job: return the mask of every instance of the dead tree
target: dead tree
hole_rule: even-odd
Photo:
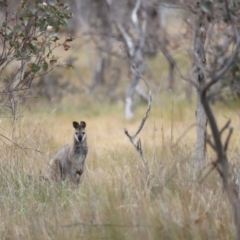
[[[126,119],[131,119],[134,115],[133,106],[134,96],[137,95],[147,103],[148,97],[146,92],[139,83],[140,75],[143,75],[146,69],[145,59],[150,56],[152,57],[156,55],[159,43],[158,39],[159,23],[159,7],[157,2],[153,0],[127,0],[123,1],[113,0],[81,0],[76,3],[76,6],[80,12],[78,17],[83,35],[88,38],[87,45],[89,41],[93,42],[96,48],[98,57],[98,62],[95,69],[94,64],[90,64],[90,69],[92,74],[93,83],[89,90],[94,93],[95,86],[104,86],[105,90],[109,84],[109,80],[113,82],[109,72],[110,68],[109,65],[117,59],[121,59],[125,57],[129,60],[131,68],[127,69],[130,77],[125,96],[125,115]]]
[[[228,0],[222,1],[197,1],[197,6],[193,12],[198,16],[195,29],[194,50],[194,57],[196,76],[197,81],[192,81],[192,84],[196,87],[198,94],[198,104],[201,104],[202,110],[206,118],[203,118],[203,122],[197,122],[198,127],[201,127],[202,131],[200,140],[204,144],[201,144],[202,148],[201,152],[202,156],[198,161],[202,161],[206,155],[205,147],[206,141],[216,154],[216,160],[212,162],[212,166],[208,174],[214,169],[217,170],[222,181],[223,187],[232,209],[233,216],[236,232],[236,239],[240,240],[240,201],[238,192],[239,188],[232,180],[230,174],[230,166],[227,155],[227,151],[231,135],[233,130],[230,126],[230,120],[220,130],[217,124],[214,114],[210,106],[208,95],[209,92],[214,85],[221,81],[223,77],[230,69],[239,53],[240,45],[240,36],[237,23],[239,23],[238,10],[229,9]],[[222,46],[218,39],[213,32],[214,28],[217,24],[221,27],[228,29],[231,27],[231,34],[234,40],[227,47],[225,42],[224,45],[225,50],[217,53],[213,50]],[[206,131],[206,124],[208,120],[212,136],[212,137],[207,136]],[[221,138],[224,131],[229,130],[225,142]],[[224,54],[225,61],[219,63],[219,58],[223,56]],[[207,66],[205,54],[208,53],[209,64]],[[209,25],[211,25],[211,32],[206,36]],[[211,19],[214,12],[218,18]],[[206,46],[205,40],[208,39],[208,49]],[[220,17],[224,15],[224,19]],[[199,114],[197,111],[197,119]]]
[[[126,128],[125,127],[124,131],[126,135],[129,139],[138,153],[141,159],[145,170],[146,176],[147,181],[149,181],[151,176],[151,171],[150,171],[148,163],[143,151],[140,138],[139,138],[137,142],[136,143],[136,138],[143,128],[146,121],[149,115],[151,109],[152,101],[152,92],[147,82],[143,77],[144,76],[140,75],[147,87],[149,92],[148,97],[148,106],[145,114],[135,134],[131,136]]]
[[[161,21],[160,22],[161,28],[161,32],[160,49],[167,61],[169,66],[168,81],[168,89],[174,91],[175,85],[175,75],[174,71],[175,71],[176,62],[174,58],[169,50],[168,46],[169,44],[169,40],[167,31],[166,27],[166,17],[167,19],[166,13],[167,9],[171,7],[170,4],[168,7],[168,4],[163,4],[165,5],[160,5],[159,11],[160,13],[160,17]]]
[[[195,27],[194,46],[194,59],[195,75],[196,81],[200,87],[204,86],[206,82],[206,77],[204,65],[206,64],[205,50],[204,45],[205,44],[208,27],[208,22],[206,13],[200,11],[197,16]],[[201,92],[197,88],[197,97],[196,120],[196,140],[195,159],[196,163],[206,163],[206,138],[207,118],[205,112],[201,103]]]
[[[212,168],[217,170],[222,180],[224,190],[227,196],[232,209],[235,227],[236,229],[236,239],[240,240],[240,203],[239,194],[234,182],[230,177],[230,165],[227,156],[227,150],[230,138],[234,128],[229,127],[230,121],[227,122],[221,130],[218,127],[214,115],[207,99],[207,92],[212,85],[219,79],[217,74],[211,80],[209,83],[199,89],[201,96],[201,102],[204,110],[208,119],[210,127],[212,134],[212,141],[210,137],[207,140],[207,141],[211,147],[212,147],[216,154],[216,161],[212,162]],[[228,130],[228,135],[224,143],[222,140],[221,137],[225,130]]]
[[[117,23],[117,26],[125,44],[127,56],[130,62],[131,68],[131,79],[130,84],[127,91],[125,101],[125,115],[126,119],[130,119],[134,117],[133,110],[133,96],[136,91],[144,100],[148,101],[146,94],[143,93],[139,84],[139,81],[144,72],[146,68],[145,59],[146,52],[150,52],[149,49],[149,42],[147,42],[147,37],[150,35],[148,31],[149,31],[147,27],[149,23],[149,19],[153,20],[156,18],[157,12],[155,11],[148,11],[148,6],[144,1],[138,0],[135,5],[132,11],[131,15],[131,19],[132,31],[134,31],[134,34],[131,34],[127,27],[126,28],[125,23]]]
[[[227,122],[221,130],[218,128],[216,120],[212,110],[208,101],[207,94],[210,88],[220,80],[227,72],[234,62],[239,52],[240,46],[240,35],[237,27],[231,15],[228,4],[227,0],[224,1],[225,7],[225,13],[227,17],[230,22],[235,38],[235,44],[231,54],[228,58],[226,62],[220,68],[216,69],[208,75],[210,80],[203,85],[199,84],[198,89],[199,94],[200,92],[200,100],[208,120],[212,135],[212,138],[208,137],[207,140],[208,143],[216,153],[216,160],[212,164],[212,168],[217,170],[222,180],[224,190],[227,196],[232,209],[234,222],[236,230],[236,239],[240,239],[240,201],[238,193],[236,189],[235,183],[231,180],[230,175],[230,165],[227,156],[227,150],[229,142],[233,129],[229,127],[230,121]],[[221,138],[223,132],[228,129],[229,131],[226,139],[224,143]],[[203,70],[206,70],[204,66],[203,65]]]

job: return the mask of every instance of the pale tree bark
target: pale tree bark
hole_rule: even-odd
[[[192,97],[194,88],[193,88],[192,84],[187,83],[185,88],[186,98],[189,103],[192,103]],[[195,66],[194,68],[194,64],[192,64],[192,65],[189,72],[190,72],[189,75],[190,75],[190,79],[194,79],[194,73],[193,73]]]
[[[140,23],[138,21],[137,13],[139,9],[141,4],[141,0],[138,0],[132,12],[131,18],[136,30],[137,34],[137,39],[135,39],[130,35],[122,24],[117,24],[119,30],[123,37],[124,41],[126,45],[128,55],[131,66],[131,81],[128,89],[126,94],[125,105],[125,118],[129,120],[134,117],[133,108],[133,97],[135,91],[140,93],[139,88],[139,81],[145,70],[144,54],[143,52],[145,44],[146,22],[146,15],[144,9],[142,14],[143,20],[139,28]],[[141,93],[140,95],[142,98],[143,96]]]
[[[160,12],[160,16],[161,34],[161,46],[160,44],[161,50],[167,61],[169,66],[168,81],[168,89],[174,91],[175,80],[175,76],[174,72],[176,63],[168,48],[168,39],[166,27],[166,21],[167,15],[166,13],[167,9],[166,7],[168,6],[161,6],[159,12]]]
[[[212,133],[212,137],[207,137],[207,141],[210,147],[215,151],[216,155],[216,160],[212,163],[212,167],[208,173],[210,173],[213,169],[217,170],[222,180],[223,188],[227,196],[232,209],[234,223],[235,225],[235,239],[240,240],[240,209],[239,188],[236,184],[231,176],[231,167],[227,155],[227,151],[231,135],[232,135],[233,129],[230,125],[230,120],[220,129],[219,129],[213,112],[210,106],[209,101],[207,98],[207,93],[211,87],[218,83],[227,72],[229,71],[236,59],[239,54],[240,44],[240,34],[234,19],[232,17],[228,4],[228,0],[224,0],[225,6],[225,10],[227,18],[230,21],[232,30],[234,34],[235,44],[232,44],[231,55],[227,57],[227,59],[218,69],[214,68],[208,76],[209,80],[204,86],[197,86],[200,97],[201,102],[209,122],[209,125]],[[206,24],[204,24],[204,17],[202,16],[203,25],[199,27],[205,30],[200,31],[206,34],[207,28]],[[227,136],[225,141],[222,140],[224,132],[228,131]],[[202,64],[198,61],[198,67]],[[205,39],[204,35],[202,39]]]
[[[157,38],[156,30],[159,24],[158,21],[158,11],[154,9],[152,4],[150,1],[136,0],[134,5],[132,9],[127,9],[126,13],[122,14],[122,18],[116,17],[116,5],[114,8],[112,1],[105,0],[110,10],[115,9],[114,15],[112,15],[112,20],[116,25],[119,32],[120,39],[124,41],[124,50],[127,56],[129,62],[131,66],[131,77],[129,86],[126,93],[125,102],[125,119],[131,119],[134,117],[133,104],[133,98],[135,93],[139,95],[144,101],[148,102],[148,98],[141,87],[139,83],[140,78],[142,77],[146,68],[145,58],[149,53],[150,57],[156,54],[157,45],[156,47],[158,36]],[[130,18],[124,17],[126,14],[130,14]],[[126,6],[128,8],[130,6],[132,5]]]
[[[168,62],[169,67],[168,82],[168,89],[172,90],[173,92],[175,88],[175,77],[174,72],[176,63],[174,59],[167,48],[166,43],[162,43],[161,50],[165,57]],[[166,42],[167,40],[165,39],[164,41]]]
[[[99,85],[103,85],[104,83],[104,77],[105,63],[105,59],[104,54],[101,50],[101,52],[99,52],[98,61],[95,71],[94,76],[94,81],[93,86]]]
[[[137,95],[147,103],[148,99],[147,95],[139,82],[140,77],[144,74],[145,68],[145,58],[149,56],[155,56],[157,53],[159,41],[158,42],[159,36],[158,32],[159,28],[159,16],[158,11],[159,7],[156,1],[150,0],[126,0],[122,1],[114,0],[80,0],[76,5],[77,9],[84,12],[78,16],[79,20],[84,23],[80,25],[83,29],[85,24],[86,32],[95,42],[99,52],[97,68],[92,75],[93,79],[93,85],[92,89],[94,90],[96,85],[104,85],[104,80],[108,81],[109,78],[104,79],[104,74],[108,74],[109,66],[109,59],[111,59],[111,54],[115,57],[117,56],[122,57],[120,54],[116,53],[116,42],[121,41],[124,43],[120,47],[127,59],[131,68],[131,77],[125,97],[125,115],[126,119],[130,119],[134,117],[133,104],[134,95]],[[173,79],[172,74],[169,78]]]
[[[131,136],[126,128],[124,130],[125,133],[129,139],[131,143],[132,143],[136,150],[139,154],[144,165],[145,171],[146,171],[146,175],[147,183],[151,178],[152,174],[149,167],[148,162],[144,154],[142,147],[140,137],[139,139],[136,143],[136,138],[137,136],[141,131],[149,115],[150,109],[151,111],[152,101],[152,92],[147,82],[143,76],[142,78],[147,87],[149,92],[148,95],[148,107],[142,120],[135,134]]]
[[[21,81],[22,82],[24,79],[24,74],[26,70],[28,62],[25,60],[24,60],[19,68],[16,73],[11,86],[10,88],[11,96],[11,103],[13,122],[12,135],[12,139],[16,138],[15,137],[15,125],[17,120],[18,112],[18,108],[21,98],[19,95],[19,91],[17,89]]]
[[[94,77],[94,82],[93,84],[97,86],[105,84],[104,83],[105,79],[105,70],[107,63],[107,56],[109,55],[104,54],[104,51],[108,51],[107,50],[112,47],[109,41],[109,37],[108,34],[111,33],[111,24],[108,9],[104,0],[98,1],[100,0],[95,0],[95,4],[94,4],[97,9],[96,14],[96,23],[94,20],[93,28],[97,32],[98,29],[102,29],[102,37],[101,35],[95,40],[94,40],[98,49],[98,62],[95,70]],[[94,24],[95,24],[97,25],[95,27]]]
[[[197,16],[195,28],[194,45],[194,62],[196,74],[195,79],[199,86],[197,90],[197,97],[196,120],[196,138],[195,159],[196,163],[200,163],[202,164],[206,162],[206,138],[207,118],[204,109],[201,102],[201,94],[200,89],[205,85],[206,81],[205,70],[205,66],[206,62],[204,44],[205,44],[207,29],[208,31],[208,21],[204,12],[199,12]]]
[[[132,105],[133,107],[133,96],[135,91],[139,91],[139,81],[145,70],[145,66],[143,57],[142,50],[141,49],[137,49],[136,53],[133,59],[132,58],[131,77],[131,82],[129,87],[127,91],[126,97],[125,112],[125,118],[129,120],[130,119],[132,119],[134,115],[133,112]]]

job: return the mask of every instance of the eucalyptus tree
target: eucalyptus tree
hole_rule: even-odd
[[[91,37],[97,47],[98,55],[98,61],[95,68],[91,66],[93,70],[92,76],[93,82],[93,86],[99,85],[105,83],[105,70],[111,56],[122,58],[128,63],[129,73],[131,79],[126,93],[125,102],[125,118],[130,119],[134,116],[132,107],[133,103],[133,97],[136,92],[139,95],[147,102],[148,100],[147,95],[141,88],[139,81],[140,77],[143,75],[146,68],[145,58],[150,55],[152,56],[156,55],[158,46],[158,31],[159,29],[158,6],[155,1],[137,0],[139,1],[127,0],[120,1],[114,0],[103,0],[99,1],[93,0],[89,1],[83,0],[78,3],[79,8],[83,13],[79,19],[84,33]],[[116,49],[116,45],[121,46]]]
[[[198,97],[200,101],[198,104],[198,108],[203,108],[204,112],[204,117],[197,114],[197,119],[201,117],[207,119],[209,123],[212,136],[207,136],[206,126],[197,126],[203,128],[205,136],[205,140],[216,154],[216,160],[212,162],[212,168],[217,170],[222,180],[223,187],[227,196],[232,209],[234,223],[236,231],[235,238],[240,240],[240,212],[239,189],[239,185],[232,180],[230,176],[230,164],[227,155],[227,151],[230,139],[233,129],[230,125],[230,120],[221,128],[219,128],[213,112],[209,102],[208,94],[210,89],[223,80],[224,76],[230,71],[239,54],[240,44],[240,39],[239,22],[240,22],[238,1],[218,0],[213,2],[204,0],[200,2],[198,1],[195,9],[197,16],[195,34],[195,40],[194,51],[196,68],[197,84],[195,85],[198,91]],[[228,131],[226,140],[224,142],[222,139],[223,132]],[[204,153],[205,148],[201,149]],[[225,58],[225,62],[221,60]],[[204,159],[200,159],[197,161],[201,161]],[[228,38],[226,42],[226,37]]]
[[[132,7],[132,9],[127,9],[130,13],[128,19],[124,18],[116,22],[117,29],[120,34],[125,47],[126,54],[131,67],[131,79],[130,84],[127,91],[125,101],[125,115],[126,119],[131,119],[133,116],[132,103],[133,105],[133,96],[135,92],[136,92],[145,99],[147,100],[146,96],[142,90],[139,84],[139,80],[143,75],[146,68],[145,58],[148,54],[152,55],[156,54],[157,48],[158,38],[156,34],[159,26],[158,11],[156,7],[153,3],[145,1],[138,0]],[[109,5],[109,6],[111,10],[111,5]]]
[[[212,87],[213,88],[219,84],[230,70],[237,58],[239,49],[238,42],[238,28],[240,18],[239,13],[238,1],[223,1],[221,0],[212,2],[212,1],[203,0],[201,1],[197,1],[195,6],[192,7],[192,11],[196,17],[194,33],[195,31],[194,44],[194,67],[196,83],[200,86],[197,90],[198,96],[196,115],[197,131],[196,152],[196,162],[206,162],[206,143],[207,117],[201,103],[201,89],[214,75],[218,74],[219,76],[217,81],[215,81]],[[208,92],[209,95],[210,88]]]
[[[50,0],[45,2],[38,0],[23,0],[14,4],[9,0],[0,1],[1,18],[0,19],[0,43],[1,47],[0,58],[0,80],[1,84],[0,93],[0,106],[2,111],[11,111],[14,122],[17,119],[19,103],[33,85],[37,78],[42,75],[47,74],[58,64],[58,57],[53,52],[57,47],[66,50],[70,48],[69,44],[73,39],[70,35],[63,40],[60,40],[59,33],[60,28],[67,25],[67,21],[72,18],[68,5],[59,0]]]

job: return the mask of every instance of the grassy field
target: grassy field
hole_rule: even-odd
[[[135,133],[147,107],[141,103],[137,104],[133,121],[124,120],[124,104],[121,98],[113,104],[101,103],[90,98],[73,71],[63,69],[63,80],[70,79],[73,85],[82,90],[80,96],[68,96],[58,103],[54,102],[50,104],[41,99],[31,100],[29,106],[22,106],[21,117],[17,122],[14,134],[14,143],[10,141],[12,132],[11,119],[1,118],[0,127],[0,238],[5,240],[18,239],[67,239],[87,239],[92,240],[105,239],[148,240],[208,239],[225,240],[234,238],[234,228],[231,210],[217,173],[213,172],[200,184],[199,183],[210,165],[203,169],[197,169],[194,165],[195,127],[189,128],[195,121],[195,103],[186,102],[183,82],[176,77],[176,94],[167,91],[168,64],[160,53],[157,58],[147,61],[154,77],[149,83],[153,90],[153,103],[150,115],[140,135],[143,149],[152,175],[150,179],[146,179],[144,168],[140,158],[124,133],[125,126],[131,134]],[[75,121],[86,120],[89,150],[82,185],[76,188],[65,182],[61,183],[49,181],[49,160],[61,146],[73,140],[73,128],[71,122]],[[229,119],[232,119],[232,125],[235,129],[230,144],[228,155],[231,164],[235,166],[240,157],[239,110],[239,103],[215,104],[214,109],[220,127]],[[89,60],[85,51],[76,46],[75,51],[65,53],[66,57],[78,57],[75,65],[79,68],[84,79],[90,81]],[[188,73],[191,62],[181,50],[174,54],[183,73]],[[119,95],[124,94],[129,83],[127,60],[124,62]],[[216,158],[208,148],[208,159],[209,163]],[[112,76],[107,76],[109,82]]]
[[[185,130],[194,122],[195,113],[194,104],[190,105],[178,97],[154,96],[154,101],[150,115],[144,128],[140,135],[142,145],[152,173],[152,178],[147,182],[142,163],[138,155],[123,132],[125,126],[131,134],[135,132],[145,111],[146,106],[139,106],[136,110],[136,118],[130,122],[124,120],[123,111],[123,105],[103,105],[97,104],[86,106],[82,104],[58,106],[53,107],[44,105],[37,109],[25,110],[22,117],[17,123],[15,134],[15,142],[18,146],[1,137],[0,148],[1,152],[0,185],[0,239],[141,239],[234,239],[234,229],[230,207],[222,188],[220,179],[215,172],[211,173],[200,186],[201,173],[193,167],[194,156],[195,128],[191,129],[188,133],[184,134]],[[59,147],[72,141],[73,128],[72,120],[86,120],[87,126],[89,152],[82,184],[78,189],[66,183],[56,183],[46,180],[48,173],[48,162]],[[214,107],[220,125],[224,124],[227,119],[231,118],[235,129],[229,152],[230,161],[234,164],[239,158],[239,109],[219,105]],[[10,138],[11,126],[7,119],[1,121],[1,134]],[[214,160],[214,155],[209,151],[209,161]]]

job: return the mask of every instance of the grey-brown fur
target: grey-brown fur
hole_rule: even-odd
[[[82,174],[83,174],[85,161],[88,151],[87,140],[87,136],[85,130],[86,124],[83,120],[79,123],[74,121],[73,124],[74,129],[75,129],[72,143],[64,146],[58,150],[58,151],[53,157],[50,162],[52,179],[59,179],[63,180],[68,179],[72,182],[78,184],[80,183]]]

